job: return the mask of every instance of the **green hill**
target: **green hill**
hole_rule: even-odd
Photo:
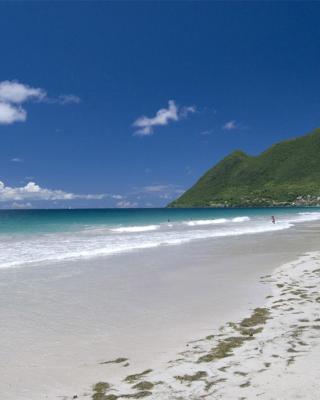
[[[172,207],[221,207],[254,206],[313,205],[320,205],[320,127],[307,135],[278,143],[256,157],[250,156],[241,151],[235,151],[229,155],[209,170],[188,190],[180,197],[167,206]]]

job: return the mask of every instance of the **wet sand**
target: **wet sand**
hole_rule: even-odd
[[[264,306],[272,288],[268,280],[260,280],[261,276],[269,275],[279,266],[297,259],[302,253],[318,250],[320,223],[308,222],[284,231],[219,239],[205,240],[178,246],[169,246],[105,258],[0,270],[0,359],[0,391],[6,400],[29,400],[64,398],[69,399],[76,394],[81,398],[90,398],[93,384],[100,381],[107,381],[116,384],[128,375],[151,369],[160,375],[167,367],[168,361],[177,359],[177,354],[186,350],[187,343],[210,335],[229,321],[238,321],[250,314],[254,308]],[[118,363],[103,363],[120,357],[129,359]]]

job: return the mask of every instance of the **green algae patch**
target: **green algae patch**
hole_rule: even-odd
[[[248,373],[240,371],[235,371],[234,374],[236,375],[243,376],[243,377],[248,375]]]
[[[139,392],[131,394],[121,394],[117,396],[117,395],[112,394],[106,395],[102,394],[102,395],[103,396],[96,399],[103,400],[116,400],[121,398],[140,399],[151,395],[153,393],[149,391],[139,391]]]
[[[129,361],[128,360],[128,359],[123,357],[119,357],[119,358],[112,360],[101,362],[99,363],[102,364],[117,364],[125,362]]]
[[[243,343],[249,340],[253,339],[254,335],[258,334],[263,330],[263,326],[270,317],[270,311],[266,308],[256,308],[250,317],[244,319],[238,324],[231,322],[228,323],[228,326],[232,328],[242,336],[233,336],[226,338],[222,340],[206,354],[202,356],[198,359],[198,363],[205,362],[209,362],[227,357],[233,355],[233,350],[243,345]]]
[[[113,397],[109,397],[115,395],[106,395],[106,392],[110,389],[111,385],[106,382],[97,382],[93,387],[94,395],[93,393],[92,399],[95,400],[116,400],[117,398],[117,396]]]
[[[110,386],[111,385],[106,382],[99,382],[94,385],[93,390],[97,392],[101,392],[105,393],[110,387]]]
[[[115,398],[107,398],[107,396],[103,393],[94,393],[92,397],[93,400],[115,400],[117,399],[117,395]]]
[[[240,388],[245,388],[250,386],[250,381],[248,381],[240,385]]]
[[[179,376],[175,376],[175,379],[180,381],[182,383],[186,382],[189,383],[196,381],[202,380],[203,378],[207,377],[207,372],[203,371],[197,371],[195,374],[191,375],[186,374],[186,375]]]
[[[140,391],[136,393],[131,394],[127,394],[119,396],[120,397],[124,398],[139,399],[147,397],[153,394],[149,391],[144,390],[146,391]]]
[[[138,383],[133,386],[134,389],[143,390],[151,390],[154,386],[155,385],[151,382],[147,381],[142,381]]]
[[[220,378],[222,379],[218,379],[214,381],[208,382],[206,383],[205,387],[205,391],[207,391],[208,392],[211,388],[219,383],[225,382],[228,380],[224,378]]]
[[[251,316],[242,320],[240,323],[240,327],[245,328],[249,328],[254,327],[258,325],[262,325],[266,323],[266,322],[270,317],[270,311],[266,308],[255,308]]]
[[[234,336],[236,337],[230,337],[223,340],[218,343],[216,347],[212,348],[210,352],[202,356],[198,359],[198,363],[206,362],[210,362],[215,360],[224,358],[232,355],[232,351],[236,348],[240,347],[245,341],[250,340],[250,337],[238,336]]]
[[[262,332],[263,330],[263,326],[256,328],[245,328],[239,329],[239,331],[242,335],[246,335],[251,337],[257,334]]]
[[[153,371],[151,370],[153,369],[148,369],[142,372],[143,373],[134,374],[127,376],[124,380],[125,382],[132,383],[136,382],[138,380]]]

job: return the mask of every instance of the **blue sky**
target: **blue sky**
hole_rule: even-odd
[[[200,175],[231,151],[241,149],[254,156],[276,141],[303,134],[320,125],[320,24],[320,4],[315,2],[26,2],[1,2],[0,7],[0,141],[0,207],[83,207],[162,206],[194,183]]]

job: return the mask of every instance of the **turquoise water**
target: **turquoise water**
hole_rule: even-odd
[[[260,234],[267,232],[289,229],[298,223],[320,219],[320,210],[316,208],[257,208],[245,209],[105,209],[49,210],[22,210],[0,211],[0,268],[18,267],[70,261],[100,257],[112,257],[125,252],[136,251],[142,251],[149,248],[181,245],[190,241],[203,240],[214,240],[232,236]],[[270,221],[273,214],[276,219],[275,225]]]
[[[125,226],[155,224],[163,223],[168,221],[175,222],[194,220],[226,218],[230,218],[238,216],[261,217],[270,217],[273,215],[292,215],[302,212],[307,212],[320,211],[319,208],[256,208],[212,209],[162,209],[84,209],[62,210],[0,210],[0,234],[15,233],[21,234],[26,233],[42,233],[49,232],[70,231],[84,228],[90,226]]]

